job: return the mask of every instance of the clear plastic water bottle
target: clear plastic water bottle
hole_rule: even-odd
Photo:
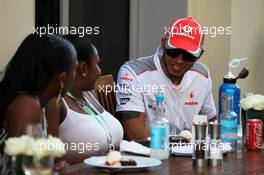
[[[237,115],[234,111],[233,102],[234,91],[230,89],[225,90],[226,102],[225,112],[221,114],[220,119],[221,117],[221,136],[222,142],[230,143],[230,144],[232,148],[230,152],[234,152],[237,151],[238,134],[238,130]]]
[[[169,124],[168,120],[164,117],[165,108],[164,107],[164,97],[162,94],[158,94],[157,96],[156,94],[156,114],[155,118],[151,121],[150,131],[151,139],[151,156],[152,158],[156,158],[161,160],[168,159],[169,155]]]

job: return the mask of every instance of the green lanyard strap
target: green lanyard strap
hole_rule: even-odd
[[[114,149],[113,141],[112,136],[110,132],[109,126],[108,125],[104,118],[96,108],[91,104],[88,105],[95,111],[93,111],[91,110],[86,103],[88,103],[85,97],[83,97],[85,101],[85,103],[82,102],[78,100],[69,92],[67,92],[66,95],[73,99],[82,110],[89,115],[93,116],[100,125],[105,131],[107,135],[108,149],[110,151]],[[103,120],[103,124],[102,122]]]

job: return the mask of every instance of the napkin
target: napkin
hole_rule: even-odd
[[[122,140],[120,144],[120,152],[125,152],[137,154],[143,155],[150,156],[151,149],[138,143],[134,141],[130,141]]]

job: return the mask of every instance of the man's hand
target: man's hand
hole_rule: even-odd
[[[123,126],[125,134],[126,139],[129,140],[141,140],[145,139],[150,136],[150,132],[148,128],[145,127],[145,113],[138,112],[134,111],[124,111],[120,112],[117,112],[117,116],[118,118],[121,122]]]

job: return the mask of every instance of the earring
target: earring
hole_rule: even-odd
[[[86,73],[81,74],[84,76],[82,77],[86,77]]]
[[[58,105],[59,104],[61,100],[62,92],[64,84],[62,81],[60,84],[60,90],[56,100],[56,105]]]

